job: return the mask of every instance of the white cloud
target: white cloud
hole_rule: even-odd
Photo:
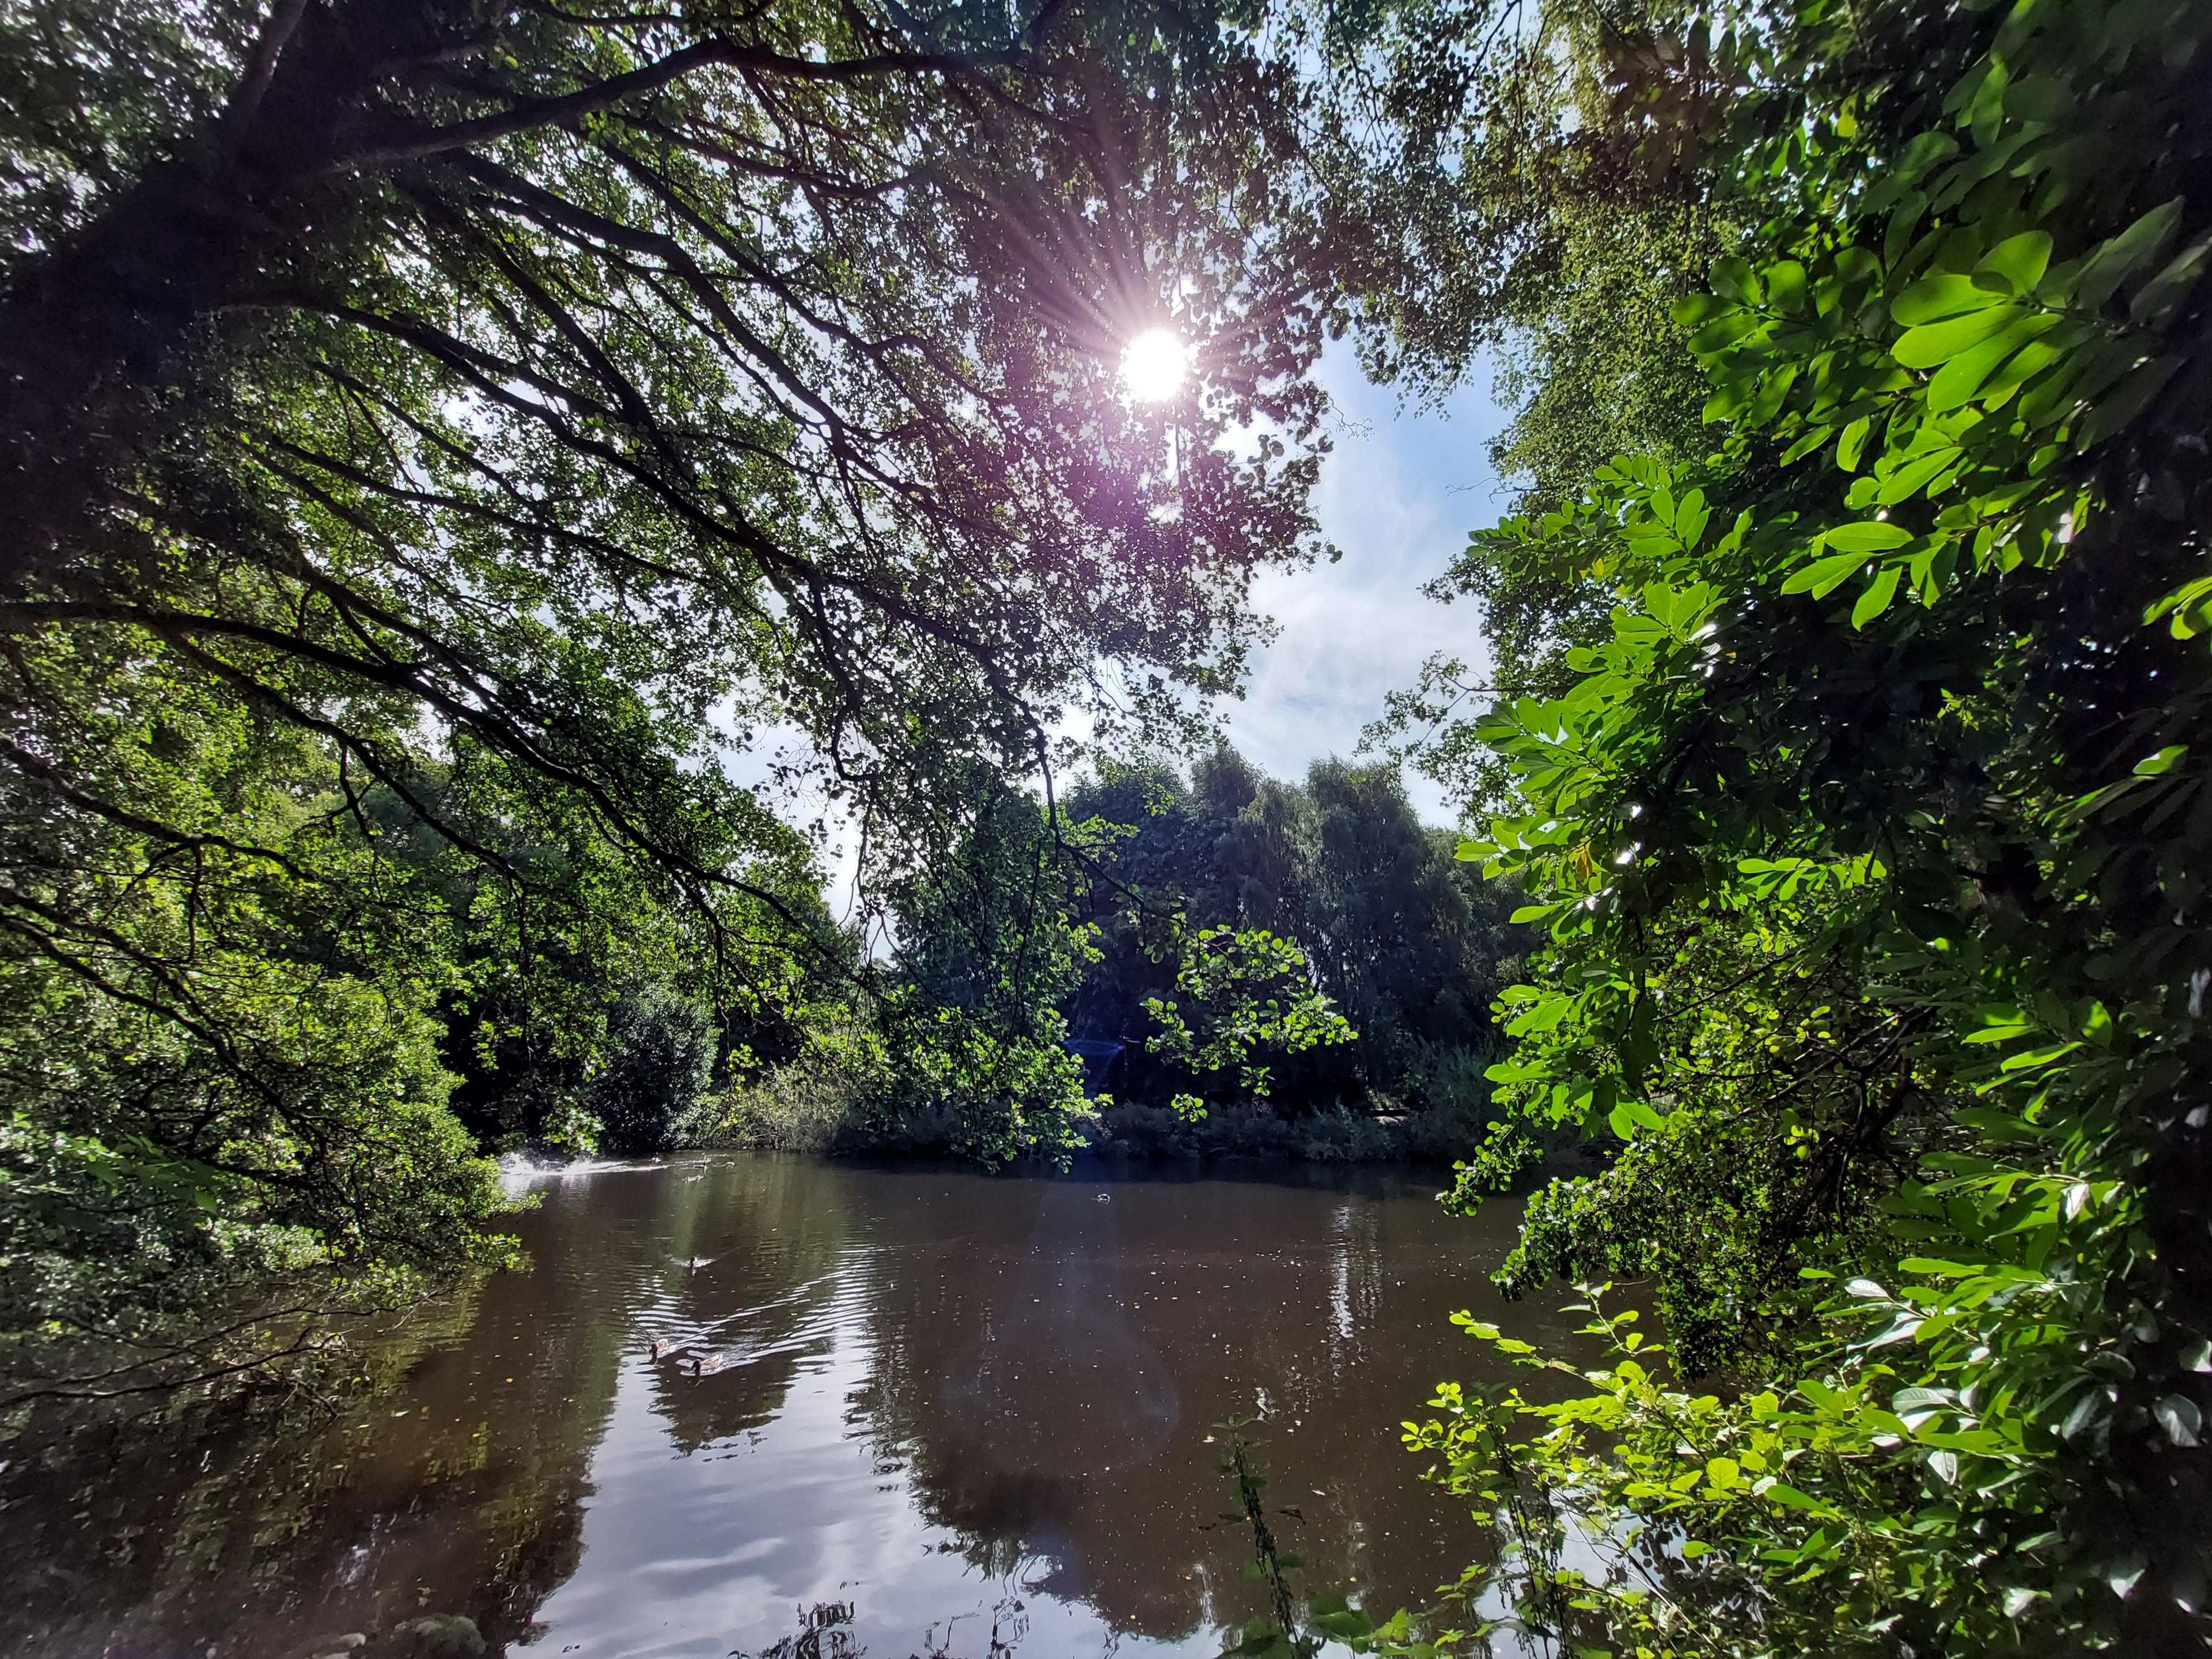
[[[1257,662],[1244,699],[1227,711],[1231,738],[1254,762],[1277,776],[1298,778],[1315,758],[1352,754],[1364,726],[1380,714],[1387,691],[1412,684],[1425,656],[1442,650],[1479,662],[1482,655],[1475,610],[1467,603],[1444,607],[1420,594],[1421,584],[1446,568],[1472,529],[1494,521],[1504,503],[1486,446],[1508,417],[1492,401],[1489,374],[1482,365],[1440,412],[1400,410],[1395,392],[1366,383],[1348,349],[1335,346],[1324,359],[1321,374],[1340,410],[1334,452],[1324,462],[1316,501],[1322,529],[1344,557],[1305,571],[1270,574],[1255,585],[1255,602],[1280,623],[1280,636]],[[1409,775],[1408,786],[1425,818],[1442,823],[1450,817],[1434,786]]]

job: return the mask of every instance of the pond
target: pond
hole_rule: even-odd
[[[119,1437],[96,1474],[64,1492],[48,1470],[0,1471],[0,1534],[13,1585],[0,1611],[0,1646],[23,1655],[300,1659],[427,1614],[468,1618],[491,1646],[586,1659],[631,1656],[824,1659],[1212,1654],[1263,1600],[1221,1462],[1226,1420],[1249,1417],[1279,1541],[1305,1560],[1304,1583],[1346,1593],[1378,1613],[1422,1602],[1487,1543],[1462,1506],[1424,1481],[1397,1435],[1441,1378],[1475,1376],[1482,1352],[1447,1322],[1455,1308],[1557,1341],[1571,1322],[1543,1304],[1503,1304],[1486,1279],[1512,1242],[1513,1206],[1460,1221],[1437,1208],[1434,1177],[1376,1170],[991,1176],[956,1170],[721,1155],[542,1176],[518,1228],[531,1264],[423,1310],[383,1361],[386,1385],[311,1435]]]

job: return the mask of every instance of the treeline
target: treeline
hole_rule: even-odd
[[[1456,834],[1421,825],[1395,767],[1316,762],[1302,785],[1269,779],[1225,748],[1200,760],[1188,785],[1164,769],[1122,769],[1069,793],[1068,817],[1127,828],[1108,841],[1083,887],[1083,911],[1099,928],[1097,952],[1065,1007],[1072,1036],[1126,1044],[1103,1070],[1107,1127],[1121,1139],[1176,1139],[1174,1097],[1188,1091],[1203,1103],[1206,1117],[1184,1133],[1193,1139],[1259,1115],[1248,1133],[1317,1150],[1394,1149],[1430,1156],[1469,1151],[1490,1118],[1486,1069],[1501,1041],[1490,1011],[1496,994],[1518,976],[1520,931],[1507,924],[1512,897],[1453,859]],[[1249,1093],[1232,1073],[1197,1079],[1160,1047],[1161,1023],[1151,1009],[1176,998],[1177,964],[1156,950],[1147,929],[1164,909],[1194,929],[1261,929],[1296,944],[1351,1036],[1295,1054],[1268,1054],[1265,1095]]]
[[[1186,777],[1171,766],[1103,764],[1047,811],[1027,793],[1000,793],[898,912],[895,963],[908,992],[940,1022],[955,1011],[1012,1039],[1075,1049],[1097,1123],[1081,1126],[1080,1144],[1135,1150],[1285,1151],[1321,1157],[1443,1156],[1471,1152],[1490,1119],[1485,1071],[1498,1042],[1489,1006],[1519,968],[1509,890],[1480,880],[1451,854],[1457,836],[1420,824],[1395,767],[1316,763],[1302,785],[1268,779],[1225,746],[1201,757]],[[908,1145],[930,1144],[927,1115],[861,1119],[854,1130]]]

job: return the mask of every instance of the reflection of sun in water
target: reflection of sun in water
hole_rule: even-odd
[[[1188,368],[1188,348],[1168,328],[1155,328],[1139,334],[1125,346],[1121,366],[1123,381],[1132,397],[1142,402],[1155,403],[1171,398],[1181,387]]]

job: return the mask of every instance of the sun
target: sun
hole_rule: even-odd
[[[1182,386],[1188,367],[1188,349],[1172,331],[1163,327],[1146,331],[1127,343],[1120,370],[1129,395],[1141,402],[1159,403],[1172,398]]]

